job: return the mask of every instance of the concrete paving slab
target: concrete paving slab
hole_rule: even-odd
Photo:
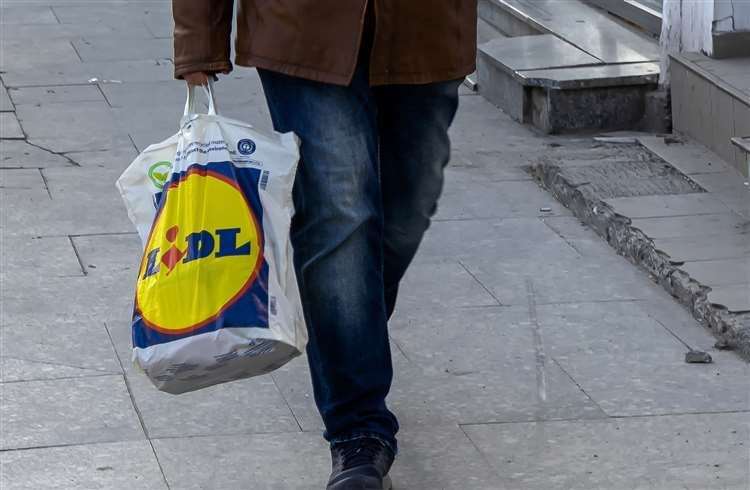
[[[722,197],[726,195],[729,196],[742,196],[746,199],[750,200],[750,185],[747,185],[748,179],[738,175],[736,171],[730,171],[726,172],[721,172],[705,174],[697,174],[692,178],[709,192],[714,193]]]
[[[33,380],[98,376],[104,374],[120,374],[121,370],[106,330],[102,322],[91,320],[69,320],[61,319],[56,322],[33,321],[17,324],[0,325],[2,340],[0,351],[3,366],[0,375],[0,382],[12,382]]]
[[[127,20],[133,23],[141,23],[148,14],[161,14],[166,15],[170,13],[170,6],[168,2],[158,1],[149,1],[128,3],[126,2],[109,5],[101,5],[78,1],[79,2],[55,2],[53,7],[57,17],[62,24],[78,24],[87,23],[116,25],[118,20]]]
[[[132,38],[136,37],[145,38],[154,37],[143,23],[134,23],[120,22],[115,25],[108,25],[101,23],[90,23],[66,24],[9,24],[3,26],[3,40],[20,40],[47,39],[61,40],[62,41],[76,39],[86,35],[95,36],[101,36],[108,35],[123,38]],[[92,5],[87,1],[86,6]]]
[[[750,312],[750,284],[739,284],[741,285],[717,286],[712,288],[708,295],[708,300],[712,303],[725,308],[731,312],[739,313]]]
[[[54,199],[65,200],[97,200],[105,202],[123,203],[115,187],[115,183],[121,174],[121,170],[113,166],[106,166],[105,159],[125,158],[127,153],[121,156],[110,152],[95,152],[102,157],[101,166],[87,166],[51,169],[45,169],[44,174],[47,184]],[[95,158],[93,152],[88,154],[91,158]]]
[[[65,154],[83,168],[89,167],[112,171],[113,175],[117,175],[126,169],[139,153],[131,143],[126,146],[121,148],[117,148],[100,151],[84,152],[73,152]]]
[[[0,25],[13,24],[58,24],[57,19],[49,6],[41,5],[37,6],[33,5],[26,5],[24,6],[12,6],[0,8]]]
[[[438,425],[457,423],[521,422],[537,420],[601,418],[606,415],[556,364],[550,363],[544,366],[544,380],[547,384],[541,397],[536,374],[532,366],[519,362],[504,372],[485,372],[464,374],[432,373],[413,366],[399,365],[389,400],[389,406],[398,416],[401,427],[427,430]]]
[[[102,84],[101,88],[112,107],[124,108],[137,114],[142,108],[159,107],[165,112],[174,111],[176,115],[181,116],[186,97],[184,82],[175,80],[168,81],[148,82],[136,82],[117,84]],[[217,97],[226,83],[222,82],[216,84]]]
[[[49,104],[60,103],[68,104],[80,102],[104,102],[105,100],[99,88],[95,85],[57,85],[53,86],[23,87],[11,89],[10,94],[12,99],[16,105],[27,105],[40,106]]]
[[[83,275],[76,253],[68,237],[34,237],[30,236],[12,237],[0,236],[0,245],[3,249],[4,261],[3,268],[0,272],[0,277],[5,276],[5,278],[27,276],[38,277],[40,273],[47,277],[66,277]]]
[[[84,63],[46,64],[27,69],[8,72],[2,77],[7,87],[40,86],[79,84],[86,84],[91,79],[127,82],[169,80],[173,79],[173,65],[167,61],[143,60],[139,61],[113,61]]]
[[[190,489],[255,488],[286,490],[305,490],[324,487],[329,475],[330,461],[328,446],[318,433],[298,433],[219,436],[161,439],[155,439],[153,443],[166,478],[171,488]],[[190,461],[190,465],[185,465],[186,460]]]
[[[129,233],[133,231],[132,223],[128,219],[126,210],[118,196],[110,194],[103,195],[87,194],[82,191],[76,196],[61,195],[55,199],[36,199],[32,196],[4,201],[6,214],[6,236],[29,236],[99,234],[106,233]]]
[[[470,488],[480,490],[493,490],[497,488],[497,478],[479,452],[459,427],[453,425],[436,427],[431,431],[410,431],[406,430],[401,433],[399,458],[392,469],[391,474],[395,488],[422,490],[429,490],[440,488],[455,490]]]
[[[425,424],[531,420],[539,419],[602,416],[602,412],[555,363],[540,361],[534,346],[534,328],[529,319],[528,307],[515,308],[464,308],[456,309],[434,308],[397,313],[391,323],[391,335],[408,362],[398,361],[396,381],[390,403],[401,415],[405,423]],[[525,388],[507,390],[500,388],[514,383]],[[543,379],[539,378],[540,369],[544,372]],[[492,356],[480,354],[489,350]],[[430,343],[424,340],[432,336]]]
[[[166,485],[150,445],[147,441],[132,441],[71,446],[15,451],[7,451],[0,453],[0,462],[4,470],[0,475],[0,487],[7,490],[33,490],[53,488],[63,488],[127,490],[135,488],[166,489]]]
[[[531,181],[503,182],[493,182],[462,179],[460,174],[454,173],[447,174],[441,199],[435,219],[439,220],[454,219],[471,219],[533,217],[556,215],[569,215],[569,211],[560,204],[551,196],[539,188],[537,184]]]
[[[106,36],[89,36],[72,42],[82,61],[87,62],[123,60],[135,60],[168,59],[173,56],[171,39],[132,39],[125,42],[121,39],[116,39]]]
[[[2,142],[2,153],[0,156],[0,168],[42,168],[58,166],[69,166],[70,162],[64,157],[36,147],[24,141],[18,140],[6,140]]]
[[[609,416],[657,415],[675,413],[750,410],[746,378],[750,372],[748,365],[730,352],[713,352],[714,364],[686,364],[683,356],[689,349],[645,313],[633,309],[627,304],[583,304],[539,306],[539,320],[547,352]],[[695,390],[696,382],[702,387],[700,391]]]
[[[212,387],[198,391],[175,396],[158,391],[144,375],[128,366],[131,392],[150,436],[154,438],[207,435],[225,435],[282,432],[292,432],[300,430],[291,411],[270,377],[260,377]]]
[[[178,132],[180,125],[180,120],[183,114],[184,105],[179,104],[175,104],[171,106],[160,106],[140,107],[136,110],[129,108],[115,108],[111,109],[113,115],[117,122],[119,131],[127,133],[149,133],[153,134],[151,143],[155,143],[167,138],[159,135],[170,135]]]
[[[474,276],[498,298],[503,305],[528,305],[527,279],[532,280],[538,304],[594,301],[595,302],[625,301],[651,298],[658,286],[650,280],[648,276],[620,257],[610,256],[609,260],[594,260],[581,256],[577,258],[557,257],[551,247],[546,253],[533,256],[531,260],[522,258],[498,260],[487,257],[462,259],[462,263],[471,271]]]
[[[673,262],[683,262],[705,260],[712,260],[750,257],[750,240],[747,235],[739,234],[732,235],[710,236],[699,236],[657,239],[653,241],[656,248],[668,254]]]
[[[498,488],[515,488],[551,490],[577,488],[605,488],[615,490],[646,489],[675,490],[687,488],[744,489],[750,484],[747,471],[748,413],[734,414],[686,415],[600,420],[463,426],[464,430],[499,475]]]
[[[69,139],[68,151],[84,151],[90,145],[100,141],[108,141],[118,134],[118,128],[116,120],[111,108],[103,100],[95,102],[81,102],[58,104],[49,104],[40,106],[20,105],[17,110],[19,119],[31,140],[39,139],[62,138]]]
[[[171,38],[173,34],[174,26],[173,18],[171,12],[161,13],[163,12],[150,12],[144,16],[144,22],[147,28],[154,38]]]
[[[750,225],[748,221],[733,213],[694,215],[657,218],[634,219],[631,224],[642,231],[649,237],[655,239],[689,237],[705,235],[712,236],[723,236],[741,233]]]
[[[459,106],[455,121],[450,130],[453,149],[457,151],[506,151],[512,148],[522,149],[526,151],[530,148],[542,147],[546,142],[541,136],[531,132],[526,128],[514,122],[510,117],[492,105],[481,97],[462,97]]]
[[[37,198],[50,199],[42,173],[37,169],[10,169],[4,168],[0,170],[0,191],[5,197],[14,198],[24,195],[32,195]]]
[[[279,390],[291,409],[297,422],[303,431],[322,434],[325,428],[315,404],[307,357],[303,355],[293,360],[281,368],[275,371],[271,375]],[[394,359],[401,355],[397,347],[392,343],[391,351]],[[393,397],[391,396],[388,401],[389,405]]]
[[[229,488],[238,485],[251,488],[258,487],[283,490],[305,490],[324,486],[329,474],[330,460],[327,446],[317,434],[301,433],[297,434],[270,434],[246,436],[164,439],[153,441],[168,482],[175,488]],[[458,490],[469,484],[471,489],[484,490],[496,489],[493,476],[476,450],[457,426],[446,426],[429,433],[404,431],[400,448],[400,456],[391,472],[395,488],[405,488],[417,490],[440,488]],[[182,462],[189,456],[192,463],[187,469]],[[285,468],[283,472],[269,471],[268,468]]]
[[[705,193],[698,194],[641,196],[610,199],[604,200],[609,204],[620,214],[632,218],[642,218],[676,216],[710,214],[721,214],[729,212],[729,208],[715,196]]]
[[[685,307],[677,302],[665,291],[655,292],[655,295],[648,300],[639,302],[636,306],[639,310],[644,312],[652,319],[658,322],[682,343],[693,350],[709,351],[713,352],[713,347],[717,340],[708,327],[699,323]]]
[[[406,310],[426,306],[457,308],[471,306],[479,306],[498,305],[497,301],[482,286],[458,261],[448,260],[417,260],[408,270],[399,288],[398,308]]]
[[[24,139],[24,134],[14,112],[0,112],[0,139]]]
[[[477,151],[461,150],[453,152],[450,163],[446,171],[446,180],[451,180],[454,174],[464,174],[470,178],[478,180],[501,181],[528,181],[533,180],[531,176],[523,167],[512,164],[521,160],[519,151]]]
[[[584,240],[596,240],[601,238],[595,232],[581,222],[578,218],[570,216],[554,216],[541,219],[544,223],[564,239],[573,240],[579,239]]]
[[[153,128],[142,130],[140,130],[129,133],[129,138],[138,150],[140,152],[144,151],[149,145],[160,142],[168,138],[177,132],[176,126],[164,124],[159,128]]]
[[[131,281],[135,285],[143,247],[137,234],[101,235],[90,235],[71,238],[75,245],[82,264],[88,275],[106,280],[121,281]]]
[[[750,256],[740,259],[731,259],[688,262],[680,267],[692,277],[702,284],[709,286],[740,285],[750,283]]]
[[[6,88],[0,83],[0,112],[11,112],[15,110]]]
[[[491,372],[506,369],[515,364],[524,365],[523,361],[532,361],[532,329],[529,323],[529,312],[527,307],[510,308],[493,307],[440,308],[435,306],[421,309],[400,310],[389,323],[391,336],[411,363],[429,372],[463,375],[480,372]],[[480,355],[488,349],[492,352],[491,356]],[[427,343],[425,335],[432,336],[431,342]]]
[[[0,407],[3,423],[3,432],[0,438],[0,446],[3,450],[29,448],[43,446],[79,444],[143,439],[144,435],[121,375],[104,375],[95,377],[3,383],[3,403]]]
[[[32,70],[39,70],[48,65],[54,64],[58,66],[75,66],[80,65],[81,61],[70,43],[56,39],[43,38],[32,38],[8,36],[8,30],[19,27],[18,25],[3,25],[3,43],[2,48],[4,73],[3,78],[6,87],[16,86],[9,82],[16,73]],[[50,81],[47,85],[58,83],[55,79],[56,72],[49,72]],[[41,25],[32,26],[28,25],[23,27],[33,28],[48,27]],[[47,26],[53,30],[58,26]]]
[[[35,137],[27,139],[30,143],[46,149],[52,152],[68,154],[67,153],[75,152],[105,151],[132,145],[132,141],[126,133],[119,132],[110,134],[89,134],[80,137],[76,140],[60,137]]]
[[[720,172],[725,172],[731,169],[727,163],[722,160],[720,156],[696,142],[690,141],[684,141],[673,137],[649,136],[642,136],[638,138],[640,143],[685,174],[698,174]]]
[[[494,262],[525,258],[549,262],[560,259],[572,259],[579,256],[578,252],[566,244],[562,239],[539,220],[534,218],[486,220],[459,220],[435,221],[425,236],[418,256],[424,258],[449,258],[461,260],[480,260],[484,258],[490,259]]]
[[[86,277],[49,278],[41,276],[37,278],[9,278],[3,290],[3,309],[0,323],[11,326],[38,321],[52,324],[67,319],[75,320],[94,319],[100,321],[107,318],[130,318],[132,312],[133,294],[133,283],[114,283],[94,280]],[[34,295],[27,292],[33,291]]]

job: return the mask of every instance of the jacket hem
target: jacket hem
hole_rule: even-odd
[[[290,76],[302,78],[318,82],[346,86],[351,83],[351,76],[328,72],[312,68],[266,58],[245,53],[238,53],[234,62],[239,66],[260,68]],[[399,72],[377,73],[370,75],[370,82],[371,86],[400,84],[409,85],[414,85],[434,83],[463,78],[476,70],[475,61],[457,69],[426,72]]]
[[[203,72],[215,73],[220,72],[230,72],[233,67],[231,62],[227,60],[220,60],[222,61],[202,62],[198,62],[182,64],[175,64],[174,73],[174,79],[182,79],[185,74],[202,71]]]
[[[351,82],[351,76],[328,72],[323,71],[312,68],[265,58],[260,56],[238,53],[234,62],[239,66],[260,68],[290,76],[296,77],[323,83],[328,83],[343,86],[348,86]]]

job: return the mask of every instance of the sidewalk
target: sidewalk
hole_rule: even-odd
[[[439,213],[403,286],[397,313],[390,327],[396,376],[389,404],[401,419],[401,454],[392,472],[396,490],[747,489],[750,485],[750,367],[734,353],[713,349],[715,338],[649,276],[622,257],[537,184],[524,169],[552,151],[573,161],[580,148],[575,139],[543,137],[517,124],[479,96],[464,90],[453,134],[454,152]],[[175,397],[157,392],[130,364],[129,316],[140,245],[113,184],[139,150],[174,133],[184,100],[184,86],[172,79],[169,1],[101,3],[67,0],[2,2],[1,77],[10,99],[2,104],[2,144],[0,160],[0,489],[240,489],[311,490],[323,488],[330,465],[303,358],[270,375]],[[220,112],[266,129],[270,126],[258,78],[252,70],[239,69],[216,85]],[[692,348],[711,352],[714,364],[685,364],[683,355]],[[611,152],[637,151],[621,146]]]

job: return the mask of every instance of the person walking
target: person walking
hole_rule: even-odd
[[[477,7],[473,0],[237,0],[235,64],[257,68],[276,131],[295,132],[300,139],[301,158],[293,193],[295,209],[291,233],[295,254],[294,258],[309,334],[307,352],[315,400],[325,425],[324,437],[329,441],[333,467],[327,490],[378,490],[390,488],[388,473],[396,455],[398,422],[385,403],[393,377],[387,323],[395,308],[399,283],[415,254],[437,206],[450,153],[448,131],[457,109],[459,84],[475,68]],[[231,72],[230,41],[235,8],[232,0],[173,0],[175,77],[193,85],[204,85],[214,74]]]

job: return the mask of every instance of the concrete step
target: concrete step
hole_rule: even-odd
[[[659,72],[659,51],[656,41],[626,28],[611,16],[578,0],[562,2],[554,0],[479,0],[481,22],[510,37],[491,40],[479,46],[477,77],[480,93],[521,122],[531,124],[548,133],[560,133],[595,130],[622,130],[640,129],[663,131],[669,129],[665,95],[651,93],[657,88]]]
[[[647,95],[657,87],[659,67],[654,63],[608,64],[555,36],[548,34],[495,39],[479,46],[478,65],[478,81],[481,94],[519,122],[531,124],[548,133],[563,133],[576,131],[634,129],[640,127],[646,111]]]
[[[731,139],[733,145],[735,145],[737,153],[737,160],[742,166],[739,170],[746,176],[750,176],[750,135],[745,137],[735,137]]]
[[[750,131],[750,58],[713,59],[699,53],[683,53],[671,56],[670,71],[672,114],[675,131],[688,135],[721,156],[724,160],[732,162],[737,170],[747,177],[750,173],[748,166],[747,141]]]

